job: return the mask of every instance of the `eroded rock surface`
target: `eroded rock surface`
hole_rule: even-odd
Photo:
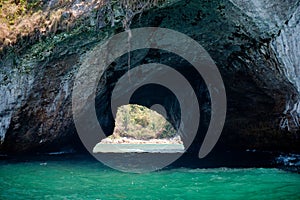
[[[168,28],[182,32],[196,40],[207,50],[218,66],[225,83],[228,100],[228,111],[227,120],[218,147],[222,149],[252,149],[290,151],[299,151],[300,146],[299,133],[300,99],[300,24],[300,3],[296,0],[282,1],[255,0],[241,1],[237,0],[207,1],[190,0],[192,1],[179,1],[163,7],[145,11],[141,17],[134,20],[131,27],[156,26]],[[93,48],[109,36],[123,30],[120,26],[100,28],[91,23],[85,25],[69,31],[58,33],[54,36],[41,40],[20,53],[14,52],[6,52],[0,63],[1,96],[0,107],[0,134],[2,142],[0,148],[3,153],[58,150],[67,146],[71,148],[80,146],[72,118],[71,101],[73,82],[77,71],[82,62],[94,52]],[[199,148],[209,122],[210,103],[206,88],[200,76],[195,75],[190,65],[180,58],[162,51],[146,50],[132,53],[132,66],[138,65],[143,63],[158,62],[172,66],[186,76],[196,90],[201,104],[201,129],[191,149]],[[109,97],[116,81],[128,68],[127,64],[128,60],[124,55],[106,72],[106,81],[100,81],[96,101],[96,109],[99,120],[107,134],[112,134],[114,126],[114,121],[110,112]],[[180,116],[176,110],[170,109],[174,102],[173,98],[169,100],[160,100],[166,109],[169,120],[175,127]],[[146,96],[153,95],[150,88],[136,97],[136,103],[151,107],[151,101],[160,101]],[[82,95],[90,95],[88,90]]]

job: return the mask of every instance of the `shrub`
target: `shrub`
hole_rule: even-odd
[[[114,133],[114,135],[124,137],[129,137],[137,139],[147,139],[166,138],[170,138],[175,137],[176,131],[170,123],[162,116],[156,112],[152,110],[145,107],[133,104],[129,104],[131,105],[127,105],[119,107],[117,112]]]

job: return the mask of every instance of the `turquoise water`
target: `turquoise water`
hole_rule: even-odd
[[[0,200],[10,199],[14,200],[21,199],[70,199],[74,200],[79,199],[191,199],[300,199],[300,175],[298,174],[275,169],[258,168],[240,169],[219,168],[215,169],[200,169],[174,168],[143,174],[136,174],[124,173],[105,167],[100,163],[91,159],[85,159],[84,157],[70,158],[61,157],[60,159],[46,159],[34,160],[23,162],[14,162],[0,161]]]

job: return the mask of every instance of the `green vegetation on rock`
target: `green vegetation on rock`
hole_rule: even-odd
[[[152,110],[145,107],[133,104],[125,105],[118,108],[116,119],[114,132],[113,137],[115,138],[122,137],[126,137],[143,140],[148,139],[157,139],[172,138],[176,136],[176,131],[173,127],[163,116]]]
[[[40,0],[0,0],[0,19],[2,23],[6,23],[9,25],[14,25],[16,21],[16,20],[20,20],[23,16],[30,14],[31,14],[41,8],[42,1]]]

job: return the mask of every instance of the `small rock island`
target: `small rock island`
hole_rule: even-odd
[[[94,147],[93,152],[96,153],[173,153],[184,152],[184,148],[183,143],[180,137],[177,132],[171,124],[161,115],[154,111],[142,106],[132,104],[119,107],[117,113],[115,126],[114,133],[110,136],[102,140]]]

